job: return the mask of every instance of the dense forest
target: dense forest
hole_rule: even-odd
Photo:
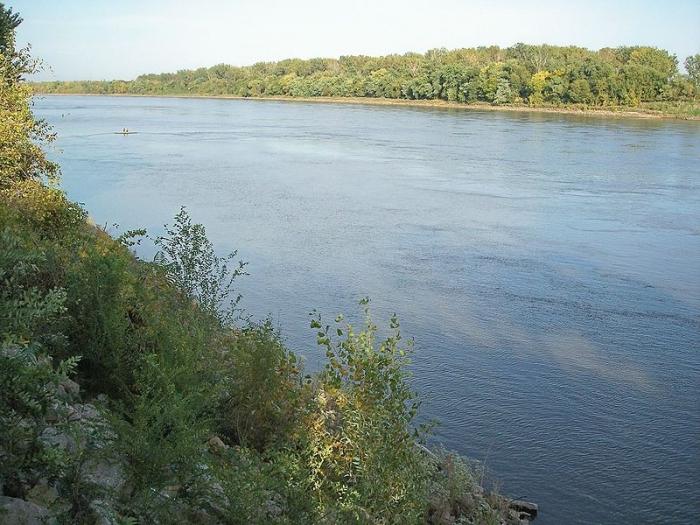
[[[139,76],[134,80],[49,82],[37,84],[38,91],[49,93],[220,95],[247,97],[283,96],[298,97],[365,97],[414,100],[438,100],[462,103],[488,103],[496,105],[585,105],[607,107],[635,107],[646,102],[693,101],[700,91],[700,54],[685,59],[686,74],[679,73],[678,58],[664,50],[643,46],[610,48],[593,51],[579,47],[517,44],[504,50],[496,46],[454,50],[436,49],[423,54],[412,53],[379,57],[343,56],[338,59],[320,58],[306,60],[290,59],[277,62],[263,62],[243,67],[221,64],[208,68]]]
[[[310,324],[321,354],[327,357],[322,371],[309,375],[269,321],[242,318],[234,286],[246,271],[234,254],[218,256],[202,225],[194,223],[183,208],[161,237],[134,230],[115,237],[90,221],[87,210],[70,200],[59,187],[60,168],[46,158],[43,149],[55,136],[31,111],[32,91],[23,79],[37,70],[28,51],[14,48],[14,30],[22,20],[0,2],[0,523],[113,524],[378,524],[465,523],[522,525],[536,513],[535,505],[513,501],[481,489],[482,471],[455,454],[424,448],[426,430],[415,422],[420,402],[409,381],[410,342],[403,339],[395,317],[380,338],[364,300],[365,320],[354,327],[340,316],[330,322],[313,315]],[[153,260],[138,259],[132,248],[138,242],[151,243],[157,254]]]

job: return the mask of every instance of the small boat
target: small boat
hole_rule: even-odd
[[[113,134],[127,135],[134,134],[138,133],[139,132],[131,131],[130,131],[126,128],[125,128],[121,131],[113,132]]]

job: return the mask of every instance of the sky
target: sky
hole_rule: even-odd
[[[315,0],[2,0],[25,19],[18,31],[18,44],[32,44],[32,54],[45,62],[46,70],[35,78],[39,80],[132,79],[140,74],[168,72],[223,63],[241,65],[287,58],[335,57],[352,54],[378,55],[411,51],[423,52],[438,47],[454,48],[490,45],[508,46],[518,42],[537,44],[577,45],[593,49],[623,45],[650,45],[666,49],[677,55],[681,64],[686,56],[700,52],[700,0],[557,1],[519,0],[432,0],[347,0],[343,2]]]

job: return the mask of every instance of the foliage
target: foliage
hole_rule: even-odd
[[[273,445],[284,443],[298,423],[294,418],[298,414],[304,394],[301,375],[301,364],[296,356],[285,348],[270,321],[259,324],[252,324],[240,331],[230,343],[228,350],[222,357],[222,365],[231,372],[225,379],[224,396],[219,411],[219,430],[232,442],[262,451]]]
[[[165,268],[168,276],[175,286],[198,304],[201,309],[219,318],[224,325],[233,321],[237,305],[241,299],[240,294],[226,305],[233,291],[232,286],[234,279],[244,274],[245,263],[240,261],[232,271],[229,267],[229,262],[237,256],[236,250],[224,257],[217,256],[212,245],[206,236],[205,228],[200,224],[193,224],[185,209],[181,208],[180,212],[175,217],[175,224],[171,227],[165,225],[166,235],[155,238],[155,245],[160,249],[155,258],[156,262]]]
[[[21,179],[4,187],[0,186],[0,197],[6,204],[21,214],[23,220],[30,224],[35,231],[48,238],[55,238],[60,236],[62,232],[75,229],[83,225],[86,218],[86,213],[80,206],[69,201],[61,190],[54,188],[48,188],[36,180],[29,180]]]
[[[37,179],[45,177],[54,182],[58,176],[58,166],[46,158],[41,148],[41,144],[48,144],[54,140],[54,136],[44,122],[34,118],[31,111],[30,102],[32,91],[23,81],[24,77],[35,72],[39,69],[38,63],[30,58],[28,49],[16,50],[15,45],[14,30],[21,21],[18,15],[0,3],[0,188],[12,180],[25,179]]]
[[[335,331],[329,326],[322,327],[321,318],[313,318],[311,326],[317,330],[318,342],[325,350],[328,362],[319,379],[305,417],[308,432],[305,438],[304,462],[309,468],[309,486],[316,496],[319,514],[333,517],[330,521],[355,522],[387,522],[418,523],[424,517],[429,469],[423,457],[416,448],[417,431],[412,423],[418,408],[417,397],[408,384],[406,367],[411,350],[410,346],[400,346],[401,336],[397,319],[392,317],[390,335],[380,343],[376,341],[377,326],[372,323],[365,299],[365,327],[357,333],[350,324],[342,328],[343,316],[337,317]]]
[[[41,278],[46,261],[42,253],[34,247],[31,238],[24,238],[8,226],[0,231],[0,427],[4,430],[0,434],[0,488],[6,494],[23,496],[25,485],[41,477],[54,478],[60,474],[66,458],[41,441],[40,436],[47,426],[46,419],[51,411],[56,411],[60,403],[57,394],[57,385],[74,370],[79,358],[75,356],[54,367],[52,358],[46,350],[61,344],[60,327],[65,311],[65,291],[59,288],[52,288]]]
[[[695,54],[695,55],[687,57],[684,64],[690,80],[694,83],[696,90],[700,90],[700,54]]]
[[[56,392],[58,383],[75,367],[77,359],[65,361],[57,368],[53,367],[52,361],[39,344],[7,339],[0,344],[0,387],[2,391],[0,406],[0,425],[3,429],[0,439],[0,486],[5,494],[19,497],[24,496],[26,487],[35,483],[40,478],[55,479],[61,475],[68,459],[63,453],[41,440],[42,433],[47,427],[46,418],[59,402]]]
[[[4,4],[0,2],[0,53],[6,54],[5,53],[14,46],[14,37],[15,29],[19,26],[22,21],[18,13],[13,13],[11,8],[5,8]]]
[[[666,100],[692,100],[698,96],[696,57],[686,59],[687,76],[678,73],[676,57],[661,49],[643,46],[608,48],[593,51],[578,47],[517,44],[504,49],[495,46],[453,50],[433,49],[424,54],[410,53],[377,57],[343,56],[338,59],[292,59],[237,67],[221,64],[208,68],[139,76],[136,80],[52,82],[36,84],[36,90],[46,93],[225,95],[248,97],[280,96],[303,97],[367,97],[418,100],[441,100],[455,102],[484,102],[494,104],[567,105],[582,104],[604,107],[637,106],[643,102]]]
[[[0,216],[3,229],[1,317],[7,332],[1,370],[3,381],[2,417],[16,429],[26,428],[26,421],[38,421],[27,436],[8,433],[7,440],[35,443],[46,424],[43,416],[54,404],[55,383],[74,368],[88,398],[106,392],[110,423],[116,434],[112,448],[124,459],[130,492],[113,503],[119,514],[143,521],[169,523],[169,516],[185,516],[184,521],[198,522],[203,511],[226,523],[371,522],[416,524],[425,520],[437,486],[435,464],[415,445],[421,434],[414,421],[419,402],[408,384],[409,345],[403,345],[397,320],[392,319],[388,338],[377,342],[377,328],[368,316],[361,332],[343,324],[340,316],[333,330],[314,317],[313,324],[329,362],[319,376],[304,376],[297,358],[287,350],[269,321],[259,324],[249,322],[240,328],[224,324],[185,293],[170,274],[172,267],[136,260],[123,243],[84,222],[35,220],[44,213],[26,213],[20,196],[3,207]],[[39,445],[31,445],[23,457],[16,444],[2,442],[0,446],[14,472],[39,471],[62,482],[73,499],[73,519],[82,519],[91,513],[84,483],[64,457],[47,458]],[[187,237],[201,234],[198,229],[180,230],[180,245],[209,251],[209,243]],[[222,436],[224,450],[213,451],[206,443],[214,436]],[[29,401],[26,407],[13,400],[26,390]],[[26,198],[52,207],[53,199]],[[20,479],[5,483],[22,488],[27,484]],[[68,364],[56,368],[52,363],[60,357]],[[7,347],[23,359],[5,356]],[[179,218],[187,224],[190,218],[181,210]],[[186,274],[197,283],[201,273]],[[203,255],[195,251],[191,255],[198,261]],[[56,191],[39,185],[37,191]]]

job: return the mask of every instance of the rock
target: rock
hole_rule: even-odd
[[[59,422],[65,414],[66,408],[60,404],[56,403],[49,407],[44,417],[45,421],[50,424]]]
[[[210,451],[214,454],[220,455],[229,448],[218,436],[212,436],[208,441],[208,446]]]
[[[90,503],[89,508],[93,516],[95,525],[117,525],[121,522],[120,517],[116,511],[106,502],[102,500],[94,500]]]
[[[88,404],[76,404],[68,407],[68,420],[74,422],[74,421],[91,420],[99,420],[101,417],[99,412],[95,406]]]
[[[284,507],[281,496],[277,494],[273,494],[267,499],[266,503],[265,514],[268,519],[276,519],[281,517],[284,512]]]
[[[122,465],[116,461],[104,459],[99,461],[92,460],[87,462],[82,471],[83,481],[113,493],[119,492],[124,486],[126,482],[126,477]]]
[[[22,353],[22,347],[15,345],[10,345],[0,347],[0,354],[4,357],[10,358],[14,358],[18,356]]]
[[[26,498],[31,503],[48,508],[52,506],[59,496],[57,489],[54,487],[49,485],[45,482],[40,482],[33,487],[28,492]]]
[[[46,446],[54,447],[62,449],[68,452],[73,453],[77,451],[78,447],[75,439],[64,432],[55,427],[46,427],[39,436],[39,441]]]
[[[80,388],[78,384],[65,376],[58,384],[56,388],[56,392],[59,399],[66,401],[74,401],[78,400]]]
[[[532,518],[536,517],[538,513],[538,505],[534,503],[522,500],[514,500],[509,503],[509,508],[521,513],[525,513]]]
[[[43,525],[55,523],[55,519],[52,518],[48,509],[31,502],[15,498],[0,496],[0,519],[3,523],[12,524],[35,525]]]
[[[520,525],[520,521],[519,512],[513,509],[508,509],[507,514],[506,524],[509,525]]]
[[[67,393],[76,397],[79,396],[80,387],[77,383],[70,379],[66,377],[60,383],[61,386],[63,386]]]
[[[66,391],[63,386],[59,384],[56,389],[56,394],[59,399],[66,401],[70,400],[70,396],[69,395]]]

